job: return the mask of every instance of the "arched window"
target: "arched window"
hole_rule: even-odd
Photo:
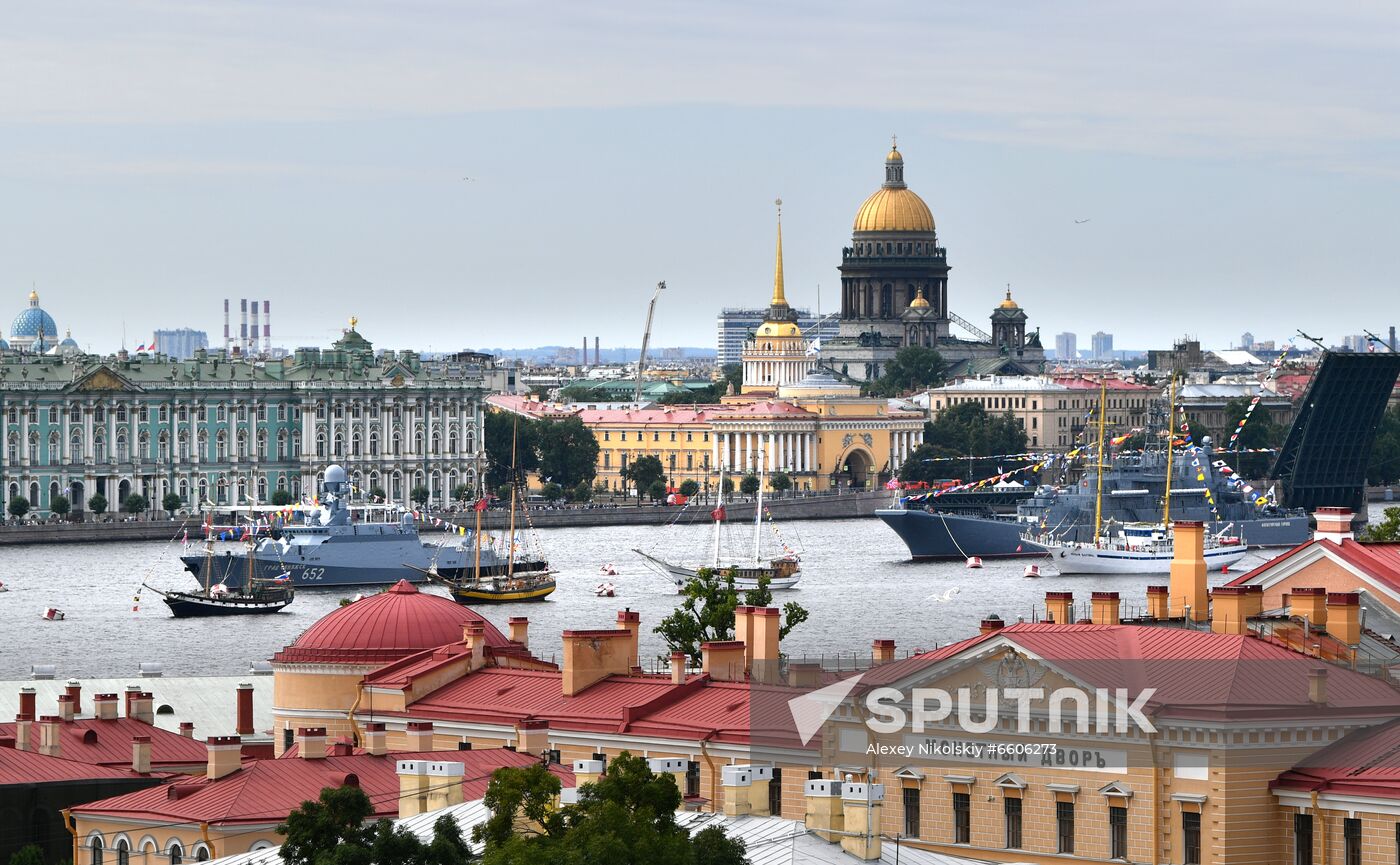
[[[228,449],[227,432],[221,429],[216,436],[216,461],[225,461],[228,456]]]
[[[268,486],[266,476],[260,476],[257,483],[258,495],[258,499],[265,502],[268,498]]]
[[[18,448],[19,437],[17,433],[11,432],[7,439],[8,462],[11,465],[19,463]]]
[[[287,432],[285,429],[278,432],[277,439],[276,459],[281,460],[287,458]]]
[[[326,437],[323,430],[318,430],[316,434],[316,454],[318,458],[326,458]]]
[[[392,435],[391,444],[391,455],[396,456],[401,455],[402,440],[400,432],[396,430]]]
[[[158,452],[157,457],[160,462],[167,462],[170,456],[169,437],[167,432],[163,431],[158,434]]]
[[[257,434],[257,455],[258,459],[263,460],[267,459],[268,441],[268,436],[266,430],[260,430]]]
[[[454,428],[448,432],[448,444],[447,451],[448,455],[456,455],[460,453],[458,449],[458,435],[456,429]]]
[[[39,435],[37,431],[31,431],[29,435],[28,444],[28,457],[31,464],[38,464],[39,460]]]
[[[423,434],[421,430],[416,430],[413,439],[413,452],[416,454],[423,454]]]
[[[114,848],[117,854],[117,865],[129,865],[130,857],[130,842],[124,837],[118,838],[115,843]]]
[[[353,457],[359,457],[361,454],[361,438],[359,432],[357,431],[352,433],[350,455]]]
[[[60,446],[61,439],[57,431],[50,433],[48,448],[47,461],[49,465],[58,465],[61,459]]]
[[[187,431],[181,430],[177,435],[178,458],[180,462],[185,462],[189,460],[189,437]]]
[[[183,858],[183,849],[181,845],[178,841],[171,841],[167,849],[167,853],[169,865],[181,865]]]
[[[103,865],[103,856],[104,848],[102,835],[98,833],[94,833],[88,840],[88,845],[90,853],[90,861],[91,865]]]
[[[338,459],[345,453],[344,446],[344,438],[343,433],[337,431],[334,436],[334,446],[331,455],[332,458]]]
[[[116,451],[115,456],[117,462],[126,462],[130,460],[129,445],[125,431],[118,431],[116,438]]]
[[[80,431],[74,430],[70,436],[69,449],[70,460],[79,461],[84,461],[83,444],[83,438]]]
[[[94,433],[93,452],[93,458],[95,462],[102,462],[106,461],[107,455],[105,435],[100,429]]]
[[[368,440],[369,456],[376,457],[379,455],[379,437],[377,432],[372,431],[369,436]]]
[[[141,431],[138,436],[137,461],[147,461],[150,457],[149,432]]]
[[[236,442],[237,454],[240,459],[247,457],[248,453],[247,440],[248,438],[246,430],[240,429],[236,433]]]
[[[436,429],[434,429],[431,436],[430,448],[430,452],[432,455],[436,455],[440,453],[441,440],[440,431]]]

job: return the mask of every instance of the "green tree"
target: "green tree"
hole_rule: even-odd
[[[421,507],[427,503],[430,494],[428,488],[422,485],[416,485],[410,491],[410,499],[416,504]]]
[[[148,507],[148,502],[145,496],[138,493],[132,493],[123,501],[122,506],[123,510],[128,513],[133,514],[144,512]]]
[[[654,501],[660,501],[666,498],[667,494],[667,483],[663,480],[656,480],[649,485],[646,492],[648,497]]]
[[[541,493],[547,501],[552,503],[558,501],[564,497],[564,491],[562,485],[552,481],[544,484],[541,489]]]
[[[512,484],[508,483],[504,483],[497,488],[496,493],[498,499],[504,501],[508,501],[511,499],[513,488]]]
[[[742,477],[739,487],[740,492],[745,495],[750,496],[754,495],[760,490],[760,481],[757,475],[751,473]]]
[[[281,859],[288,865],[454,865],[476,861],[453,818],[444,815],[435,822],[433,840],[425,843],[407,829],[396,827],[386,818],[367,824],[375,811],[370,799],[357,785],[323,789],[317,800],[305,802],[276,829],[285,839],[280,849]]]
[[[539,453],[539,475],[563,486],[572,487],[582,482],[590,482],[595,478],[599,447],[597,439],[578,417],[574,416],[562,420],[543,422],[538,425]]]
[[[1383,518],[1379,523],[1367,527],[1360,536],[1360,540],[1367,542],[1391,542],[1400,541],[1400,507],[1386,507],[1383,513]]]
[[[989,414],[979,402],[958,403],[942,411],[934,421],[925,424],[925,441],[910,456],[900,468],[899,479],[908,482],[926,482],[968,475],[967,480],[1019,467],[1029,462],[1002,459],[961,462],[955,458],[978,457],[1023,453],[1027,445],[1027,436],[1019,421],[1009,412],[998,414]]]
[[[486,476],[488,487],[497,487],[512,480],[523,482],[527,474],[539,468],[539,459],[537,423],[533,420],[502,412],[489,412],[485,419],[485,448],[488,464]],[[516,440],[514,468],[512,473],[512,437]]]
[[[787,473],[779,471],[775,473],[769,478],[770,488],[777,492],[783,492],[792,488],[793,484],[791,477]]]
[[[22,518],[29,512],[31,505],[28,499],[21,495],[16,495],[9,500],[8,507],[8,511],[11,516]]]
[[[696,495],[700,489],[699,483],[692,479],[681,482],[679,489],[680,494],[688,498]]]
[[[622,472],[623,479],[631,483],[638,492],[639,499],[656,481],[664,481],[665,477],[664,468],[659,458],[653,455],[646,455],[633,460]]]
[[[367,491],[367,495],[371,501],[383,502],[387,500],[387,491],[382,487],[378,486],[374,486]]]
[[[35,844],[30,844],[13,853],[8,861],[8,865],[46,865],[42,848]]]
[[[607,773],[597,781],[580,788],[578,802],[554,810],[552,800],[559,790],[559,781],[541,766],[503,769],[494,774],[484,798],[492,816],[473,831],[474,840],[482,844],[484,865],[543,865],[547,863],[605,863],[609,865],[732,865],[746,861],[743,840],[729,838],[716,826],[694,836],[676,822],[676,811],[681,803],[681,793],[671,775],[652,773],[645,759],[624,752],[609,762]],[[517,830],[520,824],[539,827],[525,834]]]
[[[278,488],[271,493],[270,502],[272,505],[280,507],[292,504],[292,497],[289,491],[284,488]]]
[[[692,663],[701,663],[700,647],[703,642],[733,640],[735,632],[735,609],[740,603],[740,592],[736,589],[734,569],[723,573],[702,567],[682,588],[682,603],[653,629],[666,642],[669,652],[684,652]],[[783,639],[810,615],[796,601],[783,604],[783,622],[780,626],[779,637]],[[767,578],[762,578],[758,588],[743,592],[744,605],[766,607],[772,604],[773,597]]]
[[[87,502],[88,509],[97,514],[102,514],[108,509],[108,501],[102,494],[98,493],[90,497]]]
[[[165,494],[162,500],[162,505],[163,509],[173,516],[176,511],[182,506],[183,501],[179,494],[174,492],[170,492]]]
[[[1239,421],[1248,415],[1249,419],[1235,443],[1235,449],[1275,448],[1281,445],[1288,429],[1273,422],[1269,410],[1262,405],[1257,406],[1252,414],[1248,413],[1249,399],[1239,397],[1228,400],[1223,409],[1226,424],[1223,440],[1214,441],[1216,449],[1225,449],[1230,447],[1229,439],[1238,426]],[[1271,462],[1272,454],[1240,454],[1234,461],[1238,463],[1232,467],[1245,477],[1260,477],[1266,473]]]
[[[593,489],[589,482],[585,481],[581,481],[570,493],[570,500],[576,503],[585,503],[590,501],[593,495]]]
[[[67,496],[61,495],[57,495],[51,499],[50,506],[50,512],[61,517],[69,514],[71,510],[71,503]]]
[[[732,477],[725,476],[719,484],[720,489],[727,495],[732,495],[735,489],[735,485]]]
[[[456,484],[451,491],[451,497],[453,501],[460,502],[466,502],[471,496],[471,488],[465,484]]]
[[[888,364],[879,379],[864,386],[868,395],[875,396],[894,396],[913,391],[942,385],[946,380],[947,365],[939,352],[935,349],[917,346],[909,346],[899,350]]]

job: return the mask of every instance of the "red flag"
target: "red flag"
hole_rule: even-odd
[[[475,503],[474,508],[477,511],[484,511],[488,509],[489,503],[486,497],[481,498]]]
[[[724,521],[726,517],[726,512],[724,506],[720,505],[711,511],[711,517],[717,521]]]

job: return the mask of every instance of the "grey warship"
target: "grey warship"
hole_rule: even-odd
[[[319,507],[300,512],[301,522],[281,526],[278,536],[261,539],[251,552],[227,552],[221,556],[181,556],[185,568],[203,582],[205,567],[210,568],[209,583],[239,589],[250,573],[260,580],[275,580],[285,573],[296,587],[388,585],[405,578],[416,583],[434,578],[452,580],[476,571],[475,552],[454,544],[421,541],[413,515],[406,513],[396,522],[354,522],[349,502],[350,485],[346,471],[337,464],[326,468]],[[491,546],[481,546],[480,576],[506,574],[507,557]],[[544,562],[516,561],[513,570],[518,573],[544,569]]]
[[[1092,542],[1098,470],[1091,465],[1077,483],[1070,485],[1043,485],[1028,499],[1018,504],[1015,516],[945,512],[937,509],[933,495],[912,496],[901,500],[899,507],[879,510],[875,513],[902,538],[914,559],[940,559],[1041,557],[1047,550],[1025,536],[1049,536],[1060,542]],[[1293,546],[1309,538],[1309,517],[1303,510],[1258,506],[1250,502],[1212,466],[1217,457],[1207,436],[1193,459],[1179,459],[1172,469],[1171,512],[1173,519],[1204,521],[1212,534],[1238,537],[1241,544],[1264,547]],[[1166,486],[1166,452],[1150,450],[1138,453],[1118,454],[1103,477],[1103,524],[1160,523]],[[1215,508],[1206,496],[1209,489]]]

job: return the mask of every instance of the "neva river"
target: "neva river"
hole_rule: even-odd
[[[179,542],[107,543],[3,547],[3,580],[12,591],[0,594],[0,630],[7,646],[0,656],[0,679],[28,678],[32,664],[54,664],[58,678],[135,675],[141,662],[162,662],[166,675],[243,674],[255,660],[265,660],[357,590],[349,589],[299,590],[294,604],[280,614],[219,619],[173,619],[158,595],[138,591],[143,582],[165,588],[194,588],[193,578],[181,570]],[[1032,616],[1047,590],[1069,590],[1086,603],[1092,590],[1114,590],[1132,607],[1143,606],[1147,584],[1165,584],[1168,577],[1022,577],[1025,561],[988,562],[982,570],[969,570],[960,563],[913,563],[896,535],[876,519],[789,522],[781,526],[783,540],[802,552],[804,580],[796,590],[775,593],[775,602],[798,601],[812,616],[786,639],[783,650],[791,656],[868,655],[873,638],[893,638],[900,654],[973,635],[982,617],[995,612],[1009,622]],[[651,630],[679,602],[668,581],[647,570],[630,550],[636,546],[658,554],[672,549],[691,562],[705,554],[706,525],[669,528],[628,526],[539,530],[537,540],[558,574],[559,589],[547,602],[480,607],[479,611],[505,632],[508,616],[529,616],[531,649],[547,659],[557,655],[563,629],[613,627],[617,610],[628,607],[642,614],[642,657],[658,656],[666,648]],[[752,531],[734,525],[726,542],[736,548],[752,544]],[[592,589],[605,578],[617,587],[616,598],[596,598]],[[41,612],[50,605],[66,611],[65,622],[42,621]],[[1232,571],[1239,574],[1265,558],[1253,553]],[[599,566],[611,562],[620,570],[618,577],[603,578]],[[1230,578],[1211,574],[1212,586]]]

